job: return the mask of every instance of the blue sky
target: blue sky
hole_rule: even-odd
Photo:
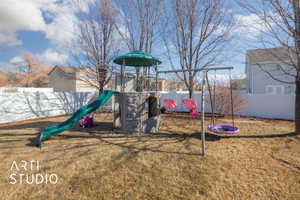
[[[74,25],[78,19],[76,15],[77,10],[74,7],[73,0],[1,0],[0,7],[0,68],[4,68],[8,69],[13,67],[12,63],[20,61],[20,56],[25,52],[30,52],[36,55],[42,61],[50,65],[61,64],[66,64],[70,63],[70,56],[68,52],[68,47],[70,47],[70,43],[74,37],[75,27]],[[235,66],[234,74],[244,74],[244,63],[246,50],[255,48],[255,45],[250,46],[248,43],[255,44],[256,39],[259,35],[259,29],[262,27],[256,26],[253,30],[248,26],[258,20],[254,16],[245,13],[229,0],[227,6],[230,10],[232,16],[241,27],[234,31],[236,37],[234,43],[228,51],[229,59],[223,65]],[[88,3],[95,0],[86,0],[81,2],[83,10],[88,10]]]

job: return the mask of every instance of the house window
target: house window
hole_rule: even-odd
[[[285,93],[289,95],[295,94],[295,86],[288,85],[286,88],[286,89]]]
[[[268,94],[276,95],[280,95],[284,94],[284,86],[282,85],[267,85],[265,89],[265,93]]]
[[[278,64],[276,66],[276,70],[280,71],[282,68],[282,66]]]

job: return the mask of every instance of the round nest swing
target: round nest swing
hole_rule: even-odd
[[[210,125],[208,126],[208,130],[214,133],[221,134],[233,134],[239,132],[240,129],[237,127],[236,127],[229,125],[222,125],[218,124],[216,125]]]
[[[238,132],[239,132],[240,129],[234,125],[234,115],[233,100],[232,87],[231,74],[231,70],[229,70],[229,76],[230,92],[231,110],[232,121],[232,125],[229,125],[215,124],[214,115],[216,101],[215,103],[216,96],[215,98],[216,93],[215,88],[216,90],[216,72],[215,70],[214,88],[213,93],[214,95],[212,99],[212,97],[210,84],[209,83],[208,75],[206,72],[206,77],[208,88],[210,100],[211,107],[213,116],[212,119],[212,124],[208,126],[208,131],[218,134],[234,134]]]

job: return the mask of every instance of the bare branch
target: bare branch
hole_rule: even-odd
[[[173,69],[178,67],[185,70],[204,68],[215,64],[222,54],[224,45],[229,41],[230,37],[229,33],[233,26],[233,21],[228,16],[228,14],[220,0],[212,0],[199,2],[195,0],[176,0],[172,2],[170,11],[166,12],[166,17],[171,18],[169,22],[169,31],[165,30],[163,38],[164,44],[167,51],[167,56]],[[194,83],[197,72],[195,71],[191,71],[178,74],[178,78],[184,82],[189,91],[191,97],[192,97],[195,83]]]
[[[80,23],[78,25],[79,33],[77,38],[74,44],[76,52],[74,54],[75,59],[80,66],[83,73],[85,77],[82,77],[80,80],[90,86],[95,87],[101,91],[108,82],[112,74],[112,66],[109,64],[113,58],[118,52],[119,41],[117,39],[118,36],[116,28],[116,20],[118,16],[118,12],[116,7],[113,1],[107,0],[98,0],[95,4],[91,5],[91,10],[87,13],[82,12]]]

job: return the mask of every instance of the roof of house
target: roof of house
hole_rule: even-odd
[[[59,69],[63,71],[68,74],[74,74],[74,73],[79,71],[80,69],[77,67],[73,67],[59,66],[56,65],[48,74],[49,76],[55,69]]]
[[[250,64],[267,63],[286,63],[284,62],[290,63],[290,57],[292,50],[291,48],[287,48],[284,47],[280,48],[270,48],[262,49],[248,50],[247,53],[248,58],[247,62]]]

